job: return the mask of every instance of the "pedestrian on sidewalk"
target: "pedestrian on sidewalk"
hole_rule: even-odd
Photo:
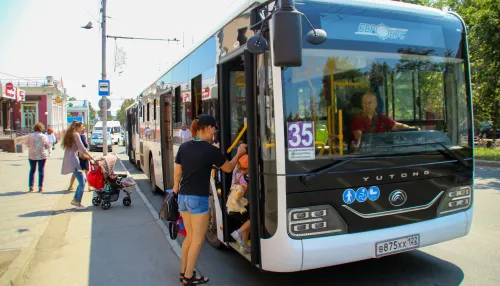
[[[44,171],[47,155],[47,150],[51,147],[48,138],[42,133],[44,129],[44,125],[38,121],[33,127],[33,133],[29,136],[27,141],[27,145],[29,149],[29,161],[30,165],[29,180],[29,192],[33,192],[34,184],[34,177],[38,164],[38,180],[39,192],[43,192]]]
[[[80,152],[87,160],[92,158],[90,154],[85,147],[81,139],[80,134],[83,128],[83,123],[79,121],[73,121],[72,123],[66,132],[63,140],[62,145],[65,150],[61,173],[64,175],[73,173],[79,183],[75,193],[74,199],[70,203],[75,206],[77,210],[83,210],[87,208],[81,204],[86,179],[80,165],[77,152]]]
[[[57,139],[54,132],[52,128],[48,127],[50,128],[47,128],[47,132],[46,135],[50,144],[50,148],[48,150],[48,155],[50,158],[52,151],[56,148],[54,147],[57,142]]]
[[[174,180],[174,186],[173,190],[178,196],[179,211],[181,214],[186,230],[186,237],[183,242],[182,247],[182,271],[180,274],[180,280],[186,285],[195,285],[208,283],[209,279],[205,277],[196,277],[194,270],[205,236],[209,221],[209,212],[210,174],[213,166],[215,165],[227,173],[232,172],[237,164],[238,160],[246,153],[246,144],[241,144],[235,157],[229,162],[222,153],[220,149],[212,145],[216,128],[216,119],[210,115],[202,114],[192,122],[191,129],[193,140],[185,142],[180,146],[175,159]]]
[[[87,178],[89,170],[89,160],[86,159],[85,155],[79,152],[78,153],[79,163],[81,168],[85,173],[85,177]],[[87,139],[85,133],[85,128],[82,128],[80,135],[80,138],[85,148],[88,148],[88,144]],[[70,185],[68,188],[69,192],[73,190],[73,186],[76,179],[75,175],[73,174],[70,181]],[[94,190],[93,189],[90,185],[88,186],[89,190],[90,191]]]

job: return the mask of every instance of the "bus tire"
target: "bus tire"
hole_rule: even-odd
[[[206,234],[206,238],[207,240],[214,248],[219,249],[223,246],[222,242],[218,239],[217,234],[217,225],[216,214],[215,203],[212,191],[209,197],[210,216],[209,221],[208,228]]]
[[[152,193],[156,193],[160,190],[159,189],[156,185],[155,177],[154,164],[153,159],[154,158],[150,157],[149,172],[149,176],[151,185]]]

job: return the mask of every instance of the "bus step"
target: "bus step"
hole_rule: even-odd
[[[231,242],[228,244],[240,254],[245,257],[248,261],[251,261],[251,253],[244,253],[240,252],[240,245],[238,243],[234,242]]]

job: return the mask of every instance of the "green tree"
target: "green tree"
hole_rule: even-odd
[[[75,101],[78,100],[74,97],[69,97],[68,101]]]
[[[90,102],[88,102],[89,106],[89,110],[90,116],[89,115],[90,120],[93,120],[95,118],[96,114],[96,110],[95,110]]]
[[[118,121],[123,125],[124,125],[126,120],[125,115],[125,110],[131,105],[135,103],[135,100],[133,99],[125,99],[122,104],[120,108],[117,112],[116,116]]]

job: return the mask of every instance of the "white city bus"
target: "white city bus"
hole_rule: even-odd
[[[471,90],[466,33],[463,21],[454,13],[394,1],[350,0],[282,1],[260,2],[248,1],[213,30],[208,37],[141,93],[137,103],[140,142],[137,160],[150,179],[154,191],[172,188],[174,159],[181,141],[178,134],[183,123],[189,128],[191,121],[200,113],[214,114],[220,128],[214,142],[229,159],[235,154],[238,142],[248,142],[249,168],[248,208],[251,221],[251,254],[241,254],[262,270],[281,272],[299,271],[379,257],[419,248],[465,236],[470,230],[473,211],[473,135]],[[229,234],[241,225],[244,218],[226,214],[226,203],[232,176],[214,169],[211,186],[211,221],[207,234],[208,241],[215,247],[225,246],[239,249]],[[365,120],[362,101],[367,91],[375,96],[377,113],[373,122]],[[417,128],[389,132],[394,120]],[[353,136],[353,128],[363,123],[366,131],[359,139]]]

